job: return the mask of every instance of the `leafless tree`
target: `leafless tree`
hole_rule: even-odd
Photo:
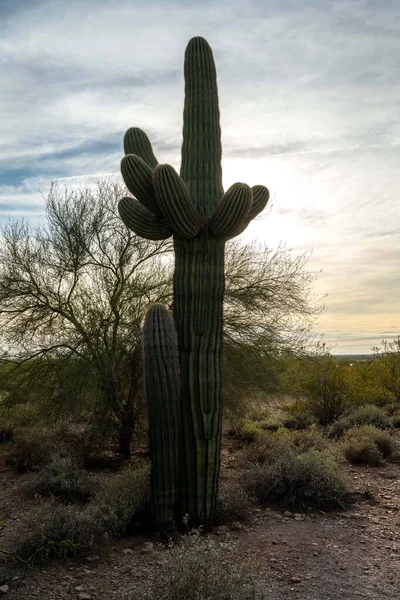
[[[117,201],[125,194],[122,185],[101,181],[97,186],[63,191],[54,185],[46,201],[46,223],[40,227],[33,227],[24,221],[12,221],[4,228],[0,246],[0,334],[5,355],[13,358],[23,376],[19,379],[30,387],[28,373],[40,380],[39,388],[56,408],[86,394],[86,406],[100,421],[116,423],[118,429],[119,453],[129,457],[132,437],[137,419],[141,392],[141,324],[145,310],[152,301],[170,303],[173,260],[171,241],[151,242],[136,236],[124,226],[116,211]],[[313,275],[306,270],[307,255],[293,256],[284,246],[272,251],[265,245],[244,245],[232,242],[227,246],[225,320],[225,387],[244,393],[251,387],[268,388],[268,361],[279,352],[296,352],[302,348],[311,324],[320,309],[312,296]]]

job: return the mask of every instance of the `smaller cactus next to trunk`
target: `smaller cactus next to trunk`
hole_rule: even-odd
[[[174,518],[174,511],[179,500],[178,486],[179,474],[179,437],[181,425],[181,388],[178,343],[174,320],[167,307],[161,304],[152,304],[146,313],[143,329],[143,345],[145,364],[145,379],[148,403],[150,456],[152,465],[151,478],[153,508],[162,540],[166,543],[177,538],[178,534]]]

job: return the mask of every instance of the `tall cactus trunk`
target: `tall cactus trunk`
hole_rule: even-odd
[[[207,527],[211,526],[216,501],[219,464],[221,425],[221,355],[222,333],[222,305],[224,290],[224,243],[205,233],[191,240],[175,239],[174,306],[174,313],[178,334],[182,382],[183,438],[183,471],[181,495],[181,509],[183,514],[188,514],[193,524],[204,523]]]
[[[147,136],[140,129],[132,128],[125,134],[124,145],[126,155],[121,164],[122,175],[127,186],[137,199],[126,197],[119,202],[119,213],[125,224],[137,234],[149,239],[159,240],[174,236],[175,261],[173,306],[178,336],[182,385],[182,431],[179,516],[187,514],[193,524],[212,525],[218,488],[221,424],[221,358],[224,281],[224,246],[226,240],[240,234],[268,202],[269,192],[264,186],[250,187],[242,183],[233,184],[225,194],[222,187],[221,142],[216,72],[211,48],[203,38],[196,37],[189,41],[185,56],[185,95],[181,176],[170,165],[158,165]],[[154,386],[149,386],[148,393],[149,403],[154,392]],[[163,445],[163,439],[156,436],[153,443]],[[155,487],[165,485],[160,478]]]

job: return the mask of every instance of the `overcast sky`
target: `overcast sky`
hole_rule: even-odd
[[[263,238],[272,246],[284,243],[296,252],[312,250],[309,269],[320,272],[314,291],[325,296],[326,309],[315,328],[336,345],[335,353],[369,352],[372,346],[400,334],[400,119],[400,2],[396,0],[289,0],[227,1],[153,0],[147,3],[131,0],[0,0],[0,222],[21,215],[37,222],[43,217],[43,197],[51,180],[59,179],[61,184],[81,184],[99,176],[118,173],[124,131],[130,126],[141,126],[151,138],[159,160],[179,167],[183,100],[183,54],[188,40],[195,35],[206,37],[213,49],[218,72],[222,131],[224,182],[226,188],[237,180],[269,186],[273,201],[266,215],[251,225],[243,239]]]

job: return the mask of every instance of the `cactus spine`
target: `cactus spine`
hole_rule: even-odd
[[[121,170],[126,185],[137,199],[123,198],[119,204],[120,215],[126,225],[138,234],[151,239],[164,239],[173,234],[175,251],[174,290],[174,314],[178,337],[182,386],[182,457],[180,477],[180,515],[188,513],[193,522],[211,526],[215,508],[218,486],[221,426],[221,360],[224,283],[224,248],[226,240],[242,232],[248,224],[266,205],[269,195],[267,188],[258,185],[252,188],[242,183],[233,184],[225,194],[222,187],[221,140],[216,72],[211,48],[203,38],[196,37],[189,42],[185,55],[185,102],[184,106],[182,158],[180,177],[170,165],[158,165],[148,139],[140,129],[130,128],[124,138],[125,157],[122,161]]]
[[[181,389],[178,342],[174,321],[167,308],[161,304],[152,304],[147,312],[143,328],[143,345],[145,364],[145,378],[148,403],[150,457],[152,465],[151,474],[153,507],[160,532],[165,542],[177,536],[174,515],[179,497],[178,489],[179,469],[179,440],[181,424]]]

